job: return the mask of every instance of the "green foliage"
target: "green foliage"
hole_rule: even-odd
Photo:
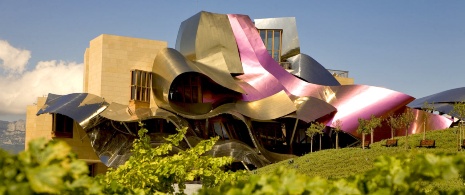
[[[453,129],[427,131],[428,138],[436,140],[436,148],[418,148],[414,147],[407,151],[403,147],[406,143],[405,136],[395,137],[398,141],[398,147],[384,147],[385,140],[374,143],[370,145],[370,150],[361,150],[358,148],[343,148],[338,150],[334,149],[329,149],[316,152],[294,159],[294,163],[290,164],[286,161],[280,162],[266,166],[257,170],[257,174],[267,174],[272,172],[280,166],[296,169],[297,172],[310,176],[318,176],[329,179],[336,179],[347,178],[355,174],[362,174],[374,167],[374,160],[379,156],[384,156],[402,157],[402,155],[407,153],[418,154],[430,153],[437,154],[447,153],[448,154],[457,154],[462,152],[457,151],[456,130],[459,128],[451,128]],[[449,189],[453,190],[463,188],[465,182],[460,179],[455,179],[444,182],[439,181],[432,184],[441,189]],[[413,134],[408,140],[410,145],[415,146],[419,144],[422,139],[421,134]]]
[[[315,122],[316,123],[311,123],[311,125],[309,126],[305,132],[308,137],[310,137],[311,141],[310,147],[311,145],[310,152],[313,152],[313,139],[316,134],[319,134],[320,136],[320,151],[321,149],[321,137],[323,133],[323,131],[326,127],[327,126],[323,123]]]
[[[373,132],[374,129],[378,127],[381,127],[382,126],[381,122],[382,122],[381,118],[376,117],[373,115],[371,115],[371,117],[368,122],[369,126],[371,132]]]
[[[167,154],[172,150],[173,146],[177,146],[183,139],[186,132],[187,128],[178,129],[178,133],[165,138],[167,142],[155,148],[151,147],[150,142],[150,137],[146,135],[147,131],[140,123],[139,138],[134,141],[131,158],[116,169],[110,169],[105,176],[100,178],[100,182],[105,186],[110,186],[105,189],[107,193],[125,193],[129,192],[150,194],[159,193],[174,193],[173,185],[177,184],[182,194],[186,187],[184,182],[193,181],[200,178],[204,187],[213,187],[226,181],[233,183],[242,176],[243,172],[225,172],[222,168],[232,162],[232,158],[228,157],[222,157],[214,158],[203,154],[211,149],[218,139],[217,137],[202,141],[192,148],[170,156]],[[125,191],[126,188],[130,190]]]
[[[408,140],[408,130],[411,124],[415,119],[415,117],[412,109],[411,108],[407,108],[404,113],[403,113],[399,116],[400,118],[399,124],[401,129],[405,129],[405,137],[407,141],[406,142],[405,148],[408,149],[410,148]]]
[[[225,184],[217,188],[200,190],[200,194],[226,194],[230,195],[267,194],[424,194],[428,193],[447,194],[456,194],[465,193],[465,188],[445,191],[437,188],[433,185],[428,185],[434,182],[456,179],[465,174],[465,155],[448,155],[420,154],[412,157],[408,156],[395,157],[389,156],[382,156],[376,159],[373,168],[367,172],[350,177],[346,179],[325,179],[317,176],[311,177],[297,173],[295,169],[280,166],[272,172],[268,174],[256,175],[251,176],[248,181],[242,181],[235,185]]]
[[[463,101],[461,102],[456,102],[453,107],[453,111],[452,109],[451,113],[458,116],[461,120],[465,120],[465,102]]]
[[[430,104],[426,101],[425,101],[422,107],[424,110],[424,112],[422,112],[421,117],[423,121],[423,137],[424,141],[426,139],[426,135],[427,127],[430,121],[430,114],[429,112],[433,113],[434,111],[434,103],[432,104]]]
[[[324,123],[314,122],[316,123],[311,123],[311,124],[307,129],[305,133],[306,133],[306,135],[312,139],[313,139],[314,135],[318,134],[322,134],[324,129],[326,128],[324,127],[326,127]]]
[[[385,119],[388,125],[390,126],[391,130],[391,139],[393,139],[395,130],[397,130],[401,128],[401,120],[400,116],[396,115],[391,115],[393,114],[389,115],[389,117]]]
[[[29,150],[21,152],[17,155],[11,155],[0,149],[0,194],[101,194],[101,187],[91,178],[87,176],[88,172],[88,167],[84,161],[77,160],[75,155],[71,151],[71,149],[65,142],[52,140],[47,142],[45,139],[39,139],[29,142]]]
[[[342,131],[342,121],[340,120],[336,120],[336,121],[332,123],[333,128],[334,127],[333,129],[336,135],[336,149],[340,148],[339,147],[339,132]]]
[[[359,126],[357,128],[357,133],[361,133],[365,134],[370,132],[370,130],[369,121],[362,118],[359,118],[358,121],[359,122]]]

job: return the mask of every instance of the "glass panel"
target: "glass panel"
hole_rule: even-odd
[[[214,129],[216,134],[224,139],[229,139],[229,137],[225,129],[224,130],[224,126],[219,122],[217,122],[213,124]]]
[[[197,86],[193,86],[192,89],[192,100],[194,103],[198,103],[199,102],[198,97],[198,88]]]
[[[272,47],[272,45],[273,37],[272,30],[267,30],[267,44],[266,48],[269,49],[273,48]]]
[[[151,93],[150,88],[146,88],[146,101],[149,102],[150,102],[150,91]]]
[[[136,83],[136,71],[133,70],[132,72],[132,76],[131,85],[135,85]]]
[[[141,72],[141,79],[142,83],[141,81],[141,86],[144,86],[145,88],[146,84],[146,73],[145,72]]]
[[[136,84],[137,86],[141,86],[141,82],[140,78],[142,78],[140,76],[141,72],[140,71],[136,71],[136,75],[137,75],[136,79],[137,83]]]
[[[185,90],[185,94],[184,92],[185,97],[185,101],[186,103],[190,103],[192,102],[192,98],[191,89],[190,87],[186,87]]]
[[[135,97],[136,93],[136,87],[135,86],[131,86],[131,100],[135,100],[136,99],[136,95]]]
[[[137,87],[136,95],[137,95],[135,99],[138,100],[142,99],[141,98],[141,87]]]
[[[274,50],[279,50],[280,46],[280,32],[281,31],[277,30],[275,31],[274,32]]]
[[[262,40],[265,44],[266,47],[266,41],[265,43],[266,39],[266,30],[260,30],[260,35]]]
[[[147,82],[147,87],[151,88],[152,84],[152,74],[150,71],[147,76],[147,80],[148,84]]]
[[[140,101],[147,101],[145,100],[146,92],[145,88],[141,88],[141,96]]]

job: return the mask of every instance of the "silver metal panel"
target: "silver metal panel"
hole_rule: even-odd
[[[320,85],[333,86],[339,86],[340,84],[331,73],[318,62],[311,57],[305,54],[299,54],[286,60],[291,63],[291,67],[292,71],[290,73],[295,75],[303,79],[308,82]]]
[[[70,94],[64,95],[49,94],[43,107],[38,111],[37,115],[45,113],[57,113],[65,115],[71,118],[79,124],[84,128],[86,126],[90,119],[105,110],[108,105],[108,103],[104,101],[104,99],[98,96],[92,94],[86,93],[74,93]]]
[[[465,101],[465,87],[460,87],[462,88],[457,88],[448,90],[431,95],[417,99],[408,104],[407,106],[414,108],[420,108],[422,107],[424,102],[433,103],[453,103],[463,101]]]

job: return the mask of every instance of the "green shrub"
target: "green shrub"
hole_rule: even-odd
[[[71,152],[71,148],[64,142],[58,141],[47,141],[44,139],[39,139],[29,142],[29,150],[21,152],[17,155],[11,155],[0,149],[0,194],[92,194],[101,194],[101,187],[93,179],[88,176],[88,167],[84,161],[77,160],[76,156]]]
[[[200,195],[211,194],[247,195],[252,194],[424,194],[428,193],[445,194],[461,194],[465,193],[465,189],[442,190],[431,184],[440,181],[446,181],[464,176],[465,170],[465,155],[449,155],[421,154],[412,157],[406,156],[401,157],[383,156],[376,159],[374,164],[374,168],[362,174],[357,175],[344,179],[331,180],[318,177],[310,177],[296,172],[296,170],[291,168],[286,168],[282,166],[276,169],[271,173],[251,176],[249,180],[240,182],[237,184],[225,184],[217,188],[203,189],[200,191]]]
[[[214,157],[202,155],[207,151],[211,150],[218,138],[217,137],[202,141],[194,147],[171,156],[167,156],[173,146],[177,146],[184,136],[188,128],[178,129],[178,133],[170,136],[166,138],[167,142],[153,149],[150,144],[150,137],[146,135],[148,129],[142,128],[139,132],[139,139],[135,140],[130,159],[116,169],[110,169],[104,177],[100,177],[99,180],[104,186],[111,186],[104,189],[106,193],[128,192],[124,188],[129,189],[136,193],[141,192],[150,194],[163,192],[164,193],[174,193],[173,184],[177,184],[181,195],[186,187],[185,182],[193,181],[198,178],[202,183],[203,187],[213,187],[224,182],[234,182],[242,176],[244,172],[225,172],[222,168],[232,162],[232,157]]]

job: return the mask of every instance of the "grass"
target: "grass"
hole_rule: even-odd
[[[388,147],[382,146],[387,141],[383,140],[370,145],[370,149],[353,148],[333,149],[324,150],[308,154],[298,158],[293,159],[293,164],[288,160],[283,161],[258,169],[256,174],[263,174],[268,173],[280,166],[296,169],[300,173],[310,176],[318,176],[324,178],[331,179],[346,178],[352,175],[363,173],[373,168],[373,162],[378,156],[387,155],[391,156],[408,155],[412,155],[424,153],[441,153],[456,154],[459,152],[457,148],[457,128],[450,128],[450,129],[431,131],[427,132],[426,139],[431,139],[436,141],[436,148],[417,148],[424,135],[420,134],[412,135],[408,137],[410,149],[405,149],[405,137],[396,137],[398,140],[398,147]],[[443,189],[454,189],[463,188],[464,183],[459,179],[456,180],[438,183],[434,184]]]

